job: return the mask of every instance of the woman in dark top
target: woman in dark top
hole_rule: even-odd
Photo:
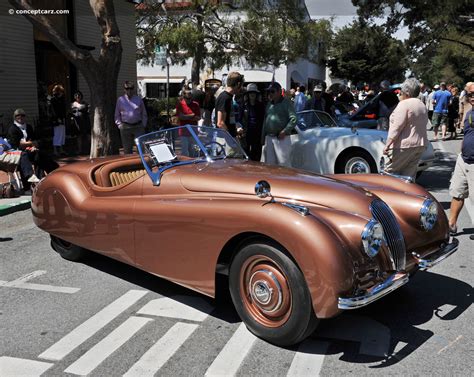
[[[457,87],[453,87],[451,91],[452,96],[448,105],[448,132],[450,132],[450,139],[456,139],[457,135],[456,128],[456,124],[459,117],[459,91]]]
[[[85,153],[89,153],[88,149],[90,149],[91,128],[91,124],[89,114],[89,104],[83,101],[83,96],[81,92],[77,91],[74,95],[74,101],[71,106],[72,119],[72,133],[77,139],[77,153],[80,154]]]
[[[257,88],[257,84],[248,84],[245,94],[240,116],[244,131],[244,148],[250,159],[254,161],[260,161],[262,148],[261,139],[263,123],[265,112],[265,106],[258,98],[260,93]]]

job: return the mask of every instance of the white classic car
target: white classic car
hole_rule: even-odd
[[[380,166],[388,131],[372,129],[340,127],[328,113],[312,110],[297,112],[298,120],[295,134],[291,134],[291,163],[292,167],[308,170],[321,174],[328,174],[341,173],[345,174],[362,173],[377,173],[382,170]],[[429,142],[427,149],[422,156],[418,169],[418,175],[432,165],[434,158],[433,148]]]

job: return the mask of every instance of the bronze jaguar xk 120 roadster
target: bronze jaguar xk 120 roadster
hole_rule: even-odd
[[[225,281],[237,311],[251,332],[276,345],[290,345],[301,341],[313,331],[320,319],[336,316],[343,311],[363,307],[406,284],[413,272],[433,266],[457,250],[458,241],[450,237],[447,219],[442,207],[429,192],[406,179],[378,174],[336,175],[324,176],[293,169],[267,165],[249,161],[237,142],[225,131],[213,128],[186,126],[144,135],[136,140],[139,155],[99,158],[63,167],[50,174],[36,186],[32,199],[32,211],[36,225],[50,234],[52,246],[62,257],[75,261],[85,256],[87,251],[103,254],[212,297],[216,294],[217,282]]]

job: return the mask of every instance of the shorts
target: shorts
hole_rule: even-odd
[[[454,171],[452,175],[450,183],[449,192],[450,196],[457,199],[463,199],[467,198],[471,195],[471,199],[474,199],[474,164],[466,164],[462,158],[461,154],[459,154],[456,163]]]
[[[434,112],[432,118],[432,124],[435,128],[436,127],[444,125],[446,126],[448,124],[447,115],[447,114],[440,113]]]

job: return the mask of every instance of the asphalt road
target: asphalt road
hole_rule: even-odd
[[[249,334],[228,301],[215,301],[133,268],[94,254],[84,264],[64,261],[50,247],[49,236],[35,227],[28,210],[0,218],[0,376],[52,376],[75,375],[108,376],[145,376],[154,374],[176,376],[228,375],[251,376],[291,376],[400,375],[465,376],[473,374],[472,356],[474,351],[472,298],[474,241],[469,241],[469,234],[474,233],[474,216],[473,205],[462,211],[459,223],[460,248],[457,253],[429,271],[417,273],[407,285],[364,309],[345,313],[335,319],[323,321],[312,336],[298,347],[285,349],[273,346]],[[428,188],[445,207],[449,208],[448,182],[460,144],[460,140],[434,144],[438,155],[438,163],[420,178],[419,183]]]

